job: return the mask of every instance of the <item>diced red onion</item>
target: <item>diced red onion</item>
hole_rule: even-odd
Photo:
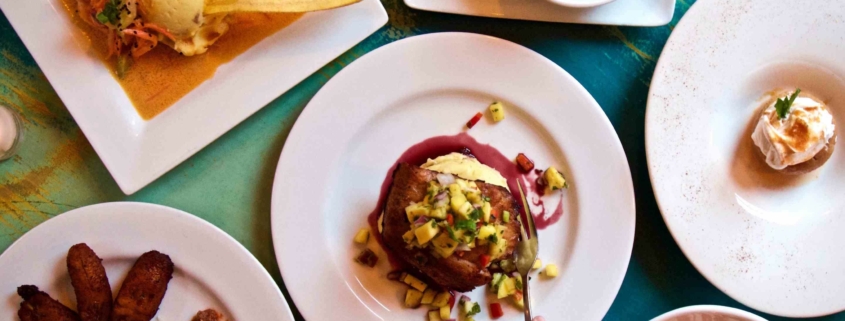
[[[415,226],[419,226],[424,224],[427,223],[427,218],[423,216],[421,216],[414,222]]]
[[[533,318],[532,321],[545,321],[545,319],[541,316],[537,316]]]
[[[471,300],[468,296],[464,295],[461,295],[460,299],[458,300],[463,303],[470,302],[471,302]]]
[[[461,243],[456,247],[456,251],[460,251],[464,252],[471,251],[471,249],[467,244],[463,243]]]
[[[455,183],[455,179],[453,175],[440,173],[436,177],[441,186],[447,186],[453,183]]]
[[[438,200],[445,200],[447,197],[447,192],[443,191],[441,192],[435,196],[435,199]]]

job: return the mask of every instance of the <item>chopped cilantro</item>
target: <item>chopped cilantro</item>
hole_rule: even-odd
[[[494,234],[492,234],[487,237],[487,241],[492,244],[494,244],[498,243],[498,237]]]
[[[475,208],[470,212],[469,217],[470,220],[478,220],[481,214],[481,210],[477,208]]]
[[[476,225],[475,221],[471,220],[460,220],[455,223],[455,228],[459,230],[474,231],[476,227]]]
[[[799,87],[790,97],[783,97],[787,99],[780,98],[776,101],[775,108],[779,119],[783,119],[787,116],[792,105],[798,96],[801,91]]]
[[[516,279],[515,277],[515,287],[520,290],[523,289],[523,283],[521,277],[517,277]]]
[[[468,317],[473,316],[480,313],[481,311],[480,305],[476,302],[475,302],[469,312],[467,312],[466,316]]]
[[[482,196],[482,200],[486,202],[490,202],[491,199],[490,198],[486,196]]]
[[[457,237],[452,227],[447,224],[445,227],[448,234],[451,240],[458,241]]]
[[[117,25],[120,19],[120,11],[118,8],[120,4],[119,0],[110,0],[106,2],[106,3],[102,11],[101,11],[96,15],[96,19],[103,24],[109,23],[113,25]]]
[[[431,222],[431,227],[434,228],[436,227],[436,221],[432,219]]]

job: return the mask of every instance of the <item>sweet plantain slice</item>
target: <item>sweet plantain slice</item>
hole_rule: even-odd
[[[50,296],[33,285],[23,285],[17,288],[17,292],[24,300],[20,305],[18,316],[21,321],[80,321],[80,317],[72,310],[65,306],[61,303],[51,298]]]
[[[155,316],[166,292],[168,283],[172,277],[174,266],[168,255],[155,251],[150,251],[142,255],[135,263],[120,288],[112,310],[111,321],[149,321]]]
[[[80,243],[73,246],[69,249],[67,257],[67,269],[73,286],[77,301],[77,310],[82,321],[109,321],[112,308],[112,294],[111,289],[102,261],[91,248],[84,243]]]

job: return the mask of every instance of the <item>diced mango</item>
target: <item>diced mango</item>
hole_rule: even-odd
[[[441,315],[439,315],[441,319],[446,320],[450,318],[451,314],[451,310],[449,306],[448,305],[440,308],[439,313]]]
[[[367,228],[363,228],[359,230],[354,238],[354,242],[360,244],[366,244],[369,238],[369,229]]]
[[[543,274],[547,276],[548,277],[553,278],[558,276],[558,267],[554,264],[547,264],[543,272]]]
[[[425,291],[427,287],[427,284],[410,274],[406,274],[402,281],[410,286],[415,289],[421,292],[419,296],[422,296],[422,291]]]
[[[564,176],[553,167],[549,167],[544,173],[544,178],[547,184],[546,189],[547,193],[568,187]]]
[[[491,225],[484,225],[479,228],[478,232],[478,236],[477,238],[479,245],[484,245],[488,243],[488,239],[491,235],[495,235],[496,234],[496,230],[495,226]]]
[[[409,308],[418,308],[420,305],[423,294],[423,293],[417,290],[413,289],[409,289],[406,291],[405,300],[405,306]]]
[[[470,215],[474,209],[474,208],[471,203],[467,202],[464,202],[456,212],[456,214],[463,219],[466,220],[470,219]]]
[[[428,213],[428,217],[441,220],[446,219],[447,215],[446,210],[443,208],[435,208]]]
[[[426,289],[423,295],[421,302],[423,304],[431,304],[437,294],[437,291],[430,288],[429,288],[427,289]]]
[[[492,211],[492,207],[490,203],[485,201],[483,203],[481,208],[482,212],[482,218],[484,222],[490,222],[491,213]]]
[[[431,305],[438,308],[443,307],[448,305],[448,302],[452,295],[448,292],[441,292],[436,295]]]
[[[428,215],[430,210],[422,203],[416,203],[408,206],[405,209],[408,220],[411,223],[415,222],[417,218]]]
[[[434,238],[440,230],[439,226],[432,220],[416,228],[414,231],[417,241],[420,245],[424,245]]]
[[[410,230],[403,234],[403,238],[406,243],[411,243],[411,241],[413,241],[415,237],[414,230]]]
[[[497,296],[500,299],[505,298],[511,294],[511,292],[510,292],[513,287],[513,279],[510,278],[506,276],[504,276],[498,287]],[[510,283],[510,289],[509,287],[508,283],[509,285]]]
[[[440,317],[440,313],[439,310],[431,310],[430,312],[429,310],[428,317],[429,321],[442,321],[444,320]]]
[[[458,245],[458,243],[450,238],[450,236],[446,233],[442,233],[432,241],[433,246],[434,244],[434,249],[441,257],[446,258],[450,257],[454,252]]]
[[[498,122],[504,119],[505,117],[504,109],[504,105],[502,103],[498,102],[493,102],[489,107],[493,121]]]
[[[480,194],[481,193],[472,192],[468,192],[470,193],[466,193],[466,197],[469,202],[476,204],[480,204],[482,201]]]
[[[542,267],[542,263],[541,259],[537,258],[534,263],[532,267],[532,270],[540,269]]]
[[[524,305],[524,298],[522,292],[517,291],[513,296],[514,304],[519,308],[523,310],[524,310],[525,306]]]
[[[507,246],[507,242],[503,236],[504,226],[498,225],[496,227],[497,243],[493,244],[490,244],[489,253],[492,259],[498,258],[503,255],[505,251]]]

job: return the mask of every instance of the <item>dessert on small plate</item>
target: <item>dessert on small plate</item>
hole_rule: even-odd
[[[845,310],[845,273],[845,253],[836,246],[845,242],[845,197],[845,156],[842,148],[835,148],[845,112],[845,56],[828,54],[845,51],[845,7],[841,3],[806,0],[711,0],[696,2],[674,29],[658,62],[650,89],[646,117],[646,154],[654,194],[667,227],[687,258],[705,278],[732,298],[753,309],[784,317],[815,317]],[[772,17],[786,17],[788,24]]]
[[[826,104],[807,95],[802,94],[799,88],[791,93],[782,91],[775,94],[768,95],[771,103],[761,111],[757,124],[751,137],[754,143],[759,149],[766,163],[772,168],[778,171],[789,174],[806,174],[822,166],[832,156],[836,140],[835,121]]]

